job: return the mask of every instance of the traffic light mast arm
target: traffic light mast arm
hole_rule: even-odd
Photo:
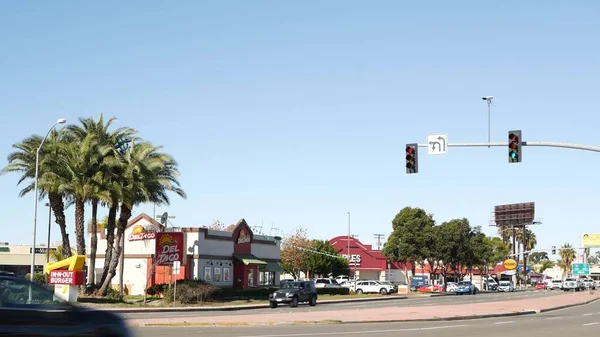
[[[582,150],[596,152],[600,152],[600,146],[587,145],[583,144],[568,143],[556,142],[532,141],[523,141],[522,146],[552,147],[566,148],[571,149]],[[508,142],[493,142],[489,143],[485,142],[483,143],[450,143],[446,145],[449,147],[506,147],[509,145]],[[426,144],[418,144],[418,147],[422,147],[425,148],[429,146]]]

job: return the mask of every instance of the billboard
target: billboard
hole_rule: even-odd
[[[185,234],[181,232],[160,232],[156,233],[155,248],[155,257],[156,265],[165,266],[173,265],[176,261],[185,266]]]
[[[531,224],[534,220],[535,216],[535,202],[528,202],[526,203],[522,203],[502,205],[498,205],[494,207],[494,221],[496,225],[501,227],[508,226],[522,226],[527,224]]]
[[[585,248],[600,248],[600,233],[584,233],[581,238],[582,242],[582,246]]]

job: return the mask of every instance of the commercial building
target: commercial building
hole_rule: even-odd
[[[23,276],[30,272],[31,258],[31,245],[11,245],[7,242],[0,242],[0,271],[6,271],[15,273],[16,275]],[[44,265],[46,264],[46,254],[48,250],[45,244],[35,247],[36,256],[35,254],[35,272],[43,272]],[[56,247],[52,243],[50,250],[56,250]]]
[[[351,274],[359,279],[370,280],[390,281],[395,283],[406,284],[407,280],[403,264],[389,261],[383,255],[381,251],[373,249],[371,245],[364,244],[354,237],[342,236],[338,236],[329,240],[330,244],[335,248],[338,253],[349,260]],[[406,269],[406,274],[410,274],[411,267],[407,264]]]
[[[198,227],[165,228],[154,219],[142,213],[129,222],[125,231],[125,248],[123,282],[128,294],[136,295],[144,293],[144,288],[154,284],[171,283],[175,280],[190,279],[204,280],[217,286],[244,288],[251,288],[266,285],[278,285],[280,272],[280,248],[281,238],[254,234],[244,219],[239,220],[232,232],[216,231]],[[163,232],[183,233],[183,242],[177,242],[184,255],[183,262],[179,268],[158,265],[159,261],[155,258],[157,235]],[[105,229],[98,232],[98,252],[95,265],[96,279],[101,277],[107,243]],[[118,270],[112,281],[113,287],[117,287],[119,280]]]

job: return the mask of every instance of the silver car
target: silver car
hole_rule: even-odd
[[[511,281],[500,281],[497,290],[499,292],[512,292],[514,291],[514,287]]]

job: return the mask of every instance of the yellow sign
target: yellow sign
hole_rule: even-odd
[[[503,262],[504,267],[508,270],[513,270],[517,268],[517,262],[513,259],[508,259]]]
[[[582,246],[585,248],[600,248],[600,233],[586,233],[582,234]]]

